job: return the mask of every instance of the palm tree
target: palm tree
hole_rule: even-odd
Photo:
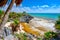
[[[9,13],[11,9],[12,8],[14,3],[16,3],[16,5],[17,7],[20,3],[21,5],[22,0],[11,0],[11,1],[5,13],[4,14],[3,19],[2,17],[2,21],[0,25],[0,30],[3,26],[4,28],[4,26],[8,19]],[[7,0],[0,0],[0,7],[1,7],[5,5],[7,5],[5,4],[9,1]]]

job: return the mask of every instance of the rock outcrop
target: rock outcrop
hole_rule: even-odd
[[[33,17],[29,15],[24,16],[20,17],[20,22],[25,22],[29,23],[30,20],[34,18]]]

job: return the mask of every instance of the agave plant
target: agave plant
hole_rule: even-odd
[[[4,26],[8,19],[9,13],[11,9],[12,8],[14,3],[16,3],[16,5],[17,7],[20,3],[21,5],[22,0],[11,0],[11,1],[5,13],[4,14],[3,19],[2,17],[2,22],[0,24],[0,30],[3,26],[4,28]],[[5,4],[10,0],[0,0],[0,7],[5,6],[3,5],[7,5]]]

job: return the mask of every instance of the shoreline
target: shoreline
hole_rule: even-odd
[[[46,21],[44,20],[49,21],[51,22],[54,23],[56,22],[56,20],[47,18],[37,17],[33,17],[41,20],[42,20]]]
[[[59,13],[55,14],[57,13],[26,13],[34,17],[41,18],[53,20],[57,20],[60,15]]]

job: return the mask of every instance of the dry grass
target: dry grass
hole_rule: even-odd
[[[23,29],[24,31],[33,35],[39,36],[40,34],[38,31],[34,30],[26,23],[20,23],[24,28]]]
[[[42,27],[35,27],[38,29],[42,31],[47,32],[48,30]]]

